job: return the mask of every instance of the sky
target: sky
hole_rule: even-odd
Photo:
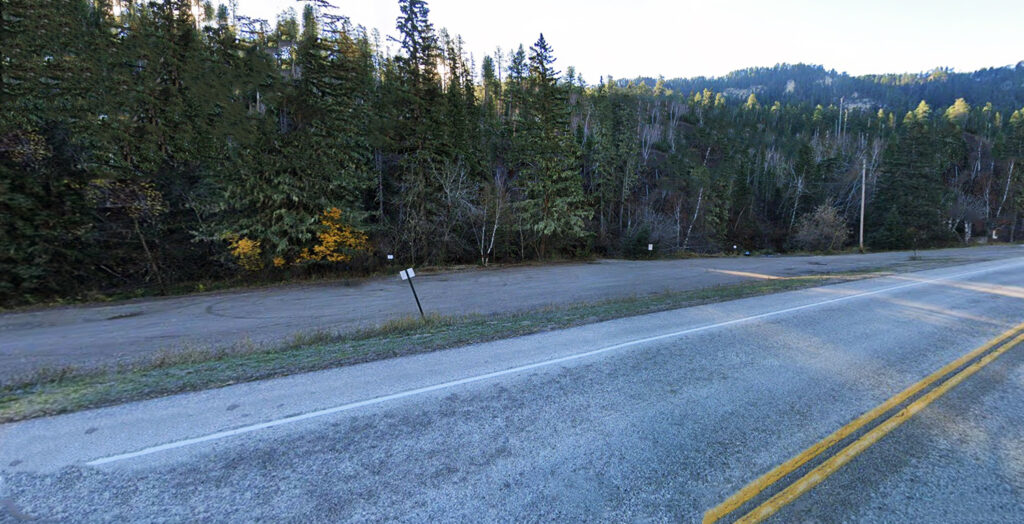
[[[499,46],[508,51],[523,43],[528,48],[542,32],[554,49],[559,71],[573,65],[588,83],[597,83],[601,76],[611,75],[617,78],[719,76],[737,69],[781,63],[812,63],[852,74],[922,72],[941,66],[963,71],[1014,64],[1024,59],[1024,0],[817,0],[674,0],[431,0],[428,5],[434,26],[462,36],[476,62]],[[393,34],[398,15],[397,0],[330,0],[353,23],[380,30],[383,35]],[[238,0],[239,13],[273,21],[282,10],[293,7],[300,13],[303,5],[292,0]]]

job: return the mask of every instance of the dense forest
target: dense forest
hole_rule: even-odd
[[[805,65],[743,70],[721,78],[584,81],[570,66],[562,69],[544,35],[523,35],[535,42],[471,58],[459,37],[433,26],[424,0],[402,0],[393,43],[351,22],[322,0],[313,0],[269,23],[197,0],[2,0],[2,88],[0,109],[0,305],[128,291],[167,292],[200,282],[239,278],[264,279],[380,270],[390,253],[404,265],[505,262],[584,256],[643,256],[651,243],[659,254],[748,250],[828,250],[856,244],[862,188],[867,200],[867,244],[872,250],[969,243],[974,239],[1014,240],[1024,227],[1024,83],[1024,64],[966,74],[940,69],[925,74],[855,77]]]

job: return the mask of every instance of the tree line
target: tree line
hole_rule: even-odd
[[[772,67],[761,67],[738,70],[717,78],[696,77],[661,80],[666,87],[678,92],[692,92],[707,88],[729,94],[754,91],[758,97],[766,100],[799,101],[813,105],[838,103],[841,99],[856,105],[883,105],[890,108],[911,108],[923,100],[934,106],[948,107],[959,98],[975,101],[987,101],[1000,108],[1018,108],[1024,105],[1024,60],[1012,66],[996,67],[970,72],[957,72],[948,68],[938,68],[921,73],[886,74],[854,76],[817,65],[797,64],[779,64]],[[659,81],[655,78],[643,77],[632,80],[635,84],[645,83],[652,87]]]
[[[771,90],[715,88],[717,81],[614,80],[587,83],[573,68],[558,69],[553,46],[543,38],[474,60],[459,37],[433,26],[424,0],[402,0],[393,43],[351,22],[323,0],[305,2],[301,15],[290,9],[273,24],[194,0],[3,0],[3,78],[0,113],[0,304],[15,304],[117,291],[167,292],[202,281],[380,270],[391,253],[403,264],[489,263],[585,256],[645,256],[650,243],[662,254],[743,250],[837,249],[851,241],[847,232],[858,220],[862,171],[866,172],[869,245],[880,250],[970,242],[972,237],[1019,237],[1024,206],[1024,176],[1016,162],[1024,156],[1024,107],[959,97],[947,107],[926,99],[907,104],[905,91],[864,104],[815,96],[772,96]]]

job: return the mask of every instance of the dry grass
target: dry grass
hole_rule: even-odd
[[[231,384],[317,370],[581,325],[601,321],[753,296],[818,286],[876,276],[878,271],[852,274],[815,275],[777,280],[756,281],[689,291],[574,304],[506,314],[454,316],[431,315],[423,319],[413,317],[398,319],[352,333],[342,334],[327,330],[319,330],[296,334],[284,344],[258,344],[247,341],[225,348],[188,347],[172,351],[163,351],[148,359],[104,369],[76,369],[72,367],[42,370],[0,386],[0,422],[43,416],[190,391],[220,387]]]

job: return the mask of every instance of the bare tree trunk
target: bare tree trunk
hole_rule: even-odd
[[[685,251],[688,247],[690,236],[692,232],[693,226],[696,221],[698,217],[701,205],[704,188],[702,186],[699,191],[698,198],[693,218],[688,226],[687,232],[684,240],[682,249]]]
[[[659,116],[660,116],[659,106],[656,105],[647,107],[650,112],[648,122],[644,123],[638,120],[638,134],[641,144],[641,155],[643,159],[643,166],[647,165],[651,154],[654,143],[660,140],[661,128]]]
[[[849,109],[846,109],[843,124],[842,138],[845,138],[847,134],[849,119]],[[841,143],[840,146],[841,148]]]
[[[1010,188],[1014,170],[1015,164],[1015,159],[1011,161],[1008,172],[1007,179],[1002,198],[996,214],[997,219],[1002,214],[1002,210],[1007,199]]]
[[[795,199],[791,216],[790,226],[789,227],[791,231],[795,225],[795,220],[797,212],[799,205],[800,198],[802,194],[803,188],[803,177],[798,178]]]
[[[586,113],[586,117],[583,124],[583,144],[585,145],[589,136],[590,132],[590,122],[591,112],[588,110]]]
[[[486,233],[486,211],[484,216],[484,220],[481,226],[481,242],[480,246],[482,263],[486,266],[493,253],[496,240],[496,234],[499,226],[502,207],[503,196],[497,175],[496,177],[495,186],[495,213],[493,226],[489,243],[485,251]]]
[[[844,97],[840,97],[840,104],[837,123],[836,128],[836,140],[837,144],[841,138],[842,132],[843,110],[844,101]]]
[[[682,111],[683,105],[676,101],[674,101],[669,104],[669,128],[668,132],[669,136],[668,138],[672,152],[676,152],[676,130],[680,119],[682,115]]]
[[[676,223],[675,233],[676,233],[675,245],[676,249],[680,247],[681,236],[681,232],[682,202],[683,202],[682,198],[678,198],[676,205],[674,209],[674,216]]]
[[[981,141],[979,141],[977,154],[975,164],[972,169],[971,179],[972,184],[980,173],[981,158],[982,150],[981,152],[982,146]]]
[[[133,217],[132,218],[134,229],[140,241],[150,266],[152,272],[162,290],[164,290],[164,281],[156,263],[155,259],[142,232],[137,218]]]
[[[986,228],[991,227],[991,219],[992,215],[991,210],[991,197],[992,177],[989,177],[984,189],[983,195],[983,199],[985,204],[985,218]]]
[[[378,220],[384,221],[384,199],[383,176],[383,160],[381,152],[378,150],[374,152],[375,162],[378,175],[378,190],[379,212],[379,216]]]
[[[522,220],[522,213],[518,213],[520,214],[518,223],[519,227],[520,247],[520,259],[521,261],[525,259],[525,235]]]
[[[487,265],[487,259],[485,255],[486,231],[486,224],[485,222],[481,224],[478,246],[480,257],[481,264],[485,266]]]
[[[494,225],[492,230],[490,243],[487,250],[487,261],[485,261],[485,265],[486,265],[493,253],[494,248],[496,239],[496,233],[499,226],[501,206],[501,201],[499,200],[496,211]]]
[[[466,170],[459,164],[451,164],[446,162],[440,171],[433,169],[432,174],[442,189],[445,205],[444,216],[441,222],[441,232],[440,259],[442,263],[447,262],[448,247],[453,237],[452,230],[455,224],[461,220],[459,204],[467,200],[465,193],[466,189]]]

